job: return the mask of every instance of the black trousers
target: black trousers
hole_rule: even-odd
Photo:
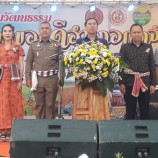
[[[140,119],[143,120],[148,120],[149,118],[149,110],[150,96],[150,92],[149,88],[146,92],[142,92],[141,89],[138,97],[135,97],[131,95],[132,93],[132,88],[134,87],[128,86],[126,88],[126,95],[125,93],[124,97],[126,104],[126,119],[129,120],[134,120],[136,115],[136,109],[137,101],[138,101],[140,113]]]

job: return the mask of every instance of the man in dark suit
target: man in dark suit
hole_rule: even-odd
[[[155,67],[154,63],[153,50],[151,45],[146,43],[142,42],[143,38],[143,29],[141,25],[137,24],[133,24],[130,29],[130,33],[131,41],[130,43],[124,44],[121,46],[120,53],[121,59],[128,64],[129,68],[127,70],[127,68],[123,70],[121,75],[123,80],[119,80],[120,90],[124,95],[124,97],[126,104],[126,119],[131,120],[135,120],[137,100],[139,104],[140,114],[140,119],[146,120],[149,119],[149,110],[150,94],[153,94],[155,91],[156,80],[155,79]]]
[[[83,42],[96,41],[94,42],[100,41],[98,42],[102,43],[108,47],[108,45],[107,40],[103,38],[99,38],[97,35],[98,26],[98,22],[97,20],[93,18],[90,18],[86,20],[84,26],[85,24],[85,28],[87,32],[87,36],[86,36],[83,38],[81,38],[77,39],[76,44],[82,44]]]

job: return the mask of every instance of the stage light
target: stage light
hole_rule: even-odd
[[[91,12],[95,11],[96,7],[95,6],[91,6],[90,9],[90,11],[93,11]]]
[[[52,5],[51,7],[51,11],[56,11],[57,7],[58,6]]]
[[[79,158],[89,158],[87,154],[83,154],[78,157]]]
[[[14,11],[18,11],[19,9],[19,5],[18,4],[14,4],[13,9]]]
[[[132,11],[133,10],[135,6],[132,4],[131,3],[128,7],[128,11]]]

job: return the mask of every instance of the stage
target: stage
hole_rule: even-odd
[[[157,120],[113,120],[93,121],[65,119],[61,120],[30,119],[25,119],[21,120],[14,120],[13,124],[11,148],[9,146],[9,142],[0,143],[0,154],[7,157],[10,148],[11,157],[14,158],[42,158],[46,157],[49,158],[58,155],[57,157],[68,158],[79,158],[80,155],[86,154],[90,158],[104,158],[108,156],[108,158],[112,158],[117,152],[123,153],[123,157],[134,158],[140,157],[137,155],[148,155],[141,158],[149,157],[150,158],[157,158],[157,147],[158,143],[157,132],[158,127]]]
[[[124,119],[125,113],[125,107],[123,106],[112,106],[110,109],[110,114],[111,120],[124,120],[125,118]],[[8,142],[0,142],[0,158],[9,158],[10,143]],[[36,118],[33,116],[25,116],[25,118],[23,118],[27,120],[31,119],[31,120]],[[65,115],[64,118],[66,120],[72,120],[72,116]]]
[[[11,142],[0,142],[0,158],[9,158],[10,143]],[[25,119],[35,119],[35,117],[33,116],[25,116],[24,120]],[[64,116],[64,119],[69,120],[70,119],[71,121],[72,117],[73,116],[66,116],[68,115]],[[112,113],[114,114],[115,112],[115,116],[116,114],[116,109],[114,113]],[[123,109],[123,113],[124,115],[124,111]],[[113,118],[113,116],[112,114],[112,118]],[[122,113],[121,114],[122,116]],[[120,114],[119,115],[120,117]]]

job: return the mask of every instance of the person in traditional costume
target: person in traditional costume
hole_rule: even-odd
[[[10,140],[10,137],[12,125],[12,121],[15,119],[19,119],[24,117],[24,112],[22,104],[22,81],[24,64],[23,60],[24,56],[24,51],[21,45],[14,42],[13,43],[14,33],[14,27],[10,24],[5,24],[2,28],[1,37],[2,35],[2,41],[0,44],[0,141],[5,141]]]
[[[121,76],[122,80],[119,80],[120,90],[124,96],[126,104],[126,119],[130,120],[134,120],[136,115],[136,111],[137,101],[139,105],[140,115],[140,119],[143,120],[148,120],[149,118],[149,112],[150,94],[153,94],[155,91],[156,82],[154,61],[153,50],[151,44],[147,44],[143,42],[143,38],[144,36],[143,32],[143,28],[141,25],[137,24],[133,24],[130,29],[130,32],[131,42],[122,45],[120,51],[120,55],[122,60],[128,64],[129,68],[126,68],[122,71]]]

